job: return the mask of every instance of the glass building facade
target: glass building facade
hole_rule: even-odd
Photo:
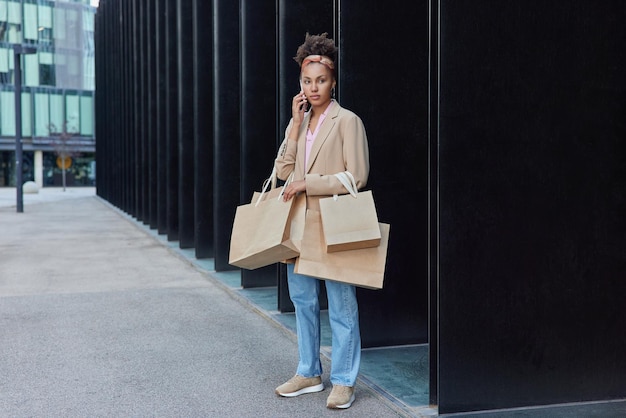
[[[15,186],[15,143],[16,127],[15,98],[15,67],[13,45],[18,44],[35,46],[37,53],[22,56],[22,141],[24,153],[24,181],[33,180],[41,187],[60,185],[61,171],[57,163],[58,154],[64,153],[72,158],[72,164],[68,171],[67,185],[93,185],[95,181],[95,140],[94,117],[95,74],[94,51],[94,19],[96,8],[91,0],[0,0],[0,186]]]

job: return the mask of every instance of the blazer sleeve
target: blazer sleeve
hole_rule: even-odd
[[[295,169],[297,150],[297,141],[288,139],[288,135],[291,129],[293,123],[293,119],[291,119],[285,131],[284,139],[279,148],[275,162],[275,166],[277,171],[277,177],[282,180],[286,180]]]

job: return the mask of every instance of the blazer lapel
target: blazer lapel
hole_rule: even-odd
[[[324,120],[322,125],[313,144],[310,155],[309,155],[306,169],[306,173],[309,173],[311,168],[315,161],[319,153],[322,146],[327,139],[330,133],[336,122],[339,112],[341,108],[337,102],[335,102]],[[306,134],[305,136],[305,143],[306,141]]]

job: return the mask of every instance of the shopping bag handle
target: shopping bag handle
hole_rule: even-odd
[[[355,179],[352,174],[348,170],[343,172],[337,173],[335,175],[346,189],[350,195],[357,199],[358,189]],[[333,195],[334,200],[337,200],[337,194]]]
[[[268,190],[270,183],[272,189],[276,188],[277,182],[277,173],[276,166],[274,166],[271,174],[269,178],[264,181],[262,190],[256,202],[255,207],[262,201],[264,195]],[[277,200],[281,200],[285,190],[285,187],[293,181],[294,172],[292,172],[282,187],[282,189],[277,198]]]

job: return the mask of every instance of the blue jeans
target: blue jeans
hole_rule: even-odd
[[[355,286],[331,281],[326,281],[329,318],[332,335],[332,350],[330,379],[333,385],[354,386],[359,370],[361,354],[361,345],[358,309]],[[320,307],[319,303],[320,283],[319,279],[294,273],[294,264],[287,264],[289,293],[295,308],[299,356],[299,362],[296,374],[306,377],[321,376],[322,372],[320,357]]]

